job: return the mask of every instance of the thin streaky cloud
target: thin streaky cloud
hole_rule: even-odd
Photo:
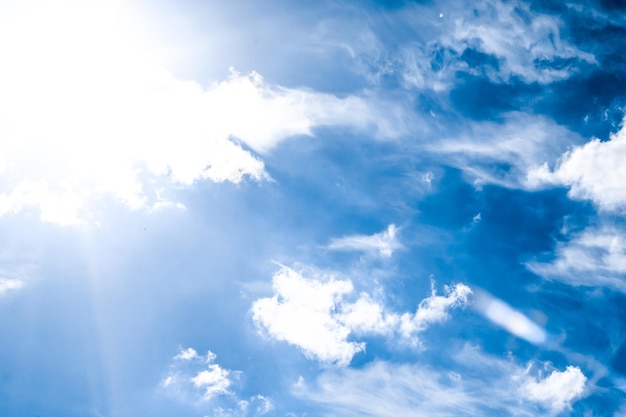
[[[549,364],[537,363],[524,366],[511,360],[500,359],[486,354],[468,345],[453,354],[450,360],[456,365],[453,372],[428,366],[375,361],[360,369],[325,370],[315,381],[301,381],[293,386],[294,394],[311,403],[319,404],[330,414],[341,416],[374,416],[378,417],[403,415],[410,416],[436,416],[513,415],[520,416],[555,415],[567,410],[580,398],[586,386],[586,377],[577,366],[567,366],[564,371],[554,370],[544,378],[539,370],[532,370]],[[476,371],[490,369],[489,373],[480,373],[481,377],[476,377]]]
[[[331,239],[327,247],[328,249],[338,251],[352,251],[377,254],[382,257],[391,257],[394,252],[403,247],[398,238],[398,229],[394,224],[390,224],[386,230],[372,235],[354,235]]]

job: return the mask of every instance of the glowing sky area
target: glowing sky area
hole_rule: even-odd
[[[555,1],[287,1],[7,0],[0,2],[0,366],[0,417],[267,417],[626,416],[626,6],[613,0]]]

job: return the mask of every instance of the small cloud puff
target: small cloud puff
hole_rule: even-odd
[[[391,257],[394,251],[402,247],[397,238],[398,229],[394,224],[390,224],[385,231],[371,235],[355,235],[332,239],[327,247],[331,250],[342,251],[354,251],[377,254],[382,257]]]
[[[200,356],[194,348],[188,348],[183,350],[173,358],[174,362],[170,373],[164,380],[162,385],[165,387],[170,387],[174,385],[188,385],[190,381],[194,387],[204,391],[202,398],[205,400],[209,400],[219,395],[230,394],[229,389],[232,383],[231,377],[239,375],[237,371],[231,371],[223,368],[214,362],[217,356],[212,352],[208,351],[206,356]],[[196,368],[205,364],[207,369],[196,370]],[[192,376],[187,373],[196,374]]]
[[[191,403],[204,410],[211,410],[212,415],[226,417],[248,417],[264,415],[273,409],[272,400],[262,395],[255,395],[247,399],[241,398],[236,389],[236,382],[239,382],[242,372],[225,369],[214,361],[218,358],[210,349],[206,355],[199,355],[195,349],[190,347],[182,350],[173,357],[168,374],[161,382],[161,387],[168,393],[180,401]]]
[[[449,318],[449,310],[456,308],[464,308],[468,303],[472,290],[467,286],[463,284],[458,284],[452,287],[444,286],[445,295],[438,295],[436,290],[434,281],[431,281],[431,295],[420,302],[417,310],[414,314],[408,313],[402,314],[400,318],[400,334],[414,344],[419,342],[415,335],[429,327],[432,324],[443,322]]]
[[[571,407],[571,403],[577,398],[581,396],[584,390],[587,378],[578,367],[568,366],[564,371],[554,370],[550,375],[542,379],[538,379],[530,378],[524,382],[519,391],[524,398],[538,403],[556,413],[560,412]]]
[[[12,279],[0,277],[0,295],[1,295],[7,292],[17,290],[23,287],[23,283],[21,280],[17,279]]]
[[[402,342],[418,345],[417,334],[423,331],[432,324],[445,321],[449,317],[448,310],[463,307],[467,304],[471,290],[463,284],[447,287],[445,296],[437,295],[434,289],[431,295],[420,302],[415,313],[398,314],[390,311],[386,306],[374,300],[366,293],[361,293],[355,297],[353,283],[349,280],[337,280],[333,277],[305,278],[301,273],[282,265],[280,269],[273,277],[274,296],[270,298],[262,298],[254,302],[251,309],[255,324],[270,337],[287,342],[300,348],[306,356],[326,363],[347,366],[355,355],[365,349],[365,343],[351,340],[354,336],[373,335],[398,336]]]
[[[199,357],[198,354],[194,349],[190,347],[189,349],[183,350],[177,355],[173,358],[176,360],[189,360],[194,359]],[[215,355],[211,352],[209,350],[208,357],[210,357],[215,360]]]

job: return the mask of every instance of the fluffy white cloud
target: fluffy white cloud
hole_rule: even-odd
[[[223,368],[218,364],[214,362],[217,356],[209,350],[206,356],[200,356],[194,348],[188,348],[183,350],[173,358],[174,361],[170,369],[169,375],[163,380],[162,385],[171,390],[175,388],[179,390],[184,389],[191,384],[196,388],[203,392],[202,397],[205,400],[209,400],[219,395],[230,394],[229,389],[232,383],[233,372]],[[239,374],[235,371],[235,377]]]
[[[101,5],[64,0],[51,5],[38,1],[30,8],[10,7],[0,15],[0,54],[4,63],[0,70],[0,168],[4,178],[0,186],[0,215],[31,209],[40,210],[42,220],[63,224],[82,223],[88,216],[90,204],[104,196],[111,196],[133,209],[149,208],[156,187],[174,184],[185,186],[200,180],[240,182],[247,178],[257,182],[269,178],[262,160],[232,138],[259,153],[266,152],[283,140],[294,135],[311,135],[315,126],[342,125],[369,132],[378,137],[395,137],[407,131],[406,118],[401,107],[365,96],[338,97],[301,88],[285,88],[267,83],[256,73],[241,75],[233,72],[227,80],[206,87],[192,81],[181,81],[152,62],[134,40],[139,37],[122,29],[115,10]]]
[[[421,364],[410,365],[375,361],[362,368],[327,369],[313,382],[302,380],[293,386],[293,393],[304,400],[323,406],[329,415],[342,417],[355,416],[389,417],[402,416],[414,416],[451,417],[485,415],[500,415],[531,416],[555,414],[570,406],[580,396],[586,379],[579,368],[570,366],[563,372],[555,371],[547,378],[539,380],[529,374],[531,367],[524,368],[510,360],[506,360],[487,355],[472,347],[466,346],[451,357],[446,368],[435,368]],[[536,387],[533,383],[545,389],[542,395],[533,396]],[[511,393],[520,392],[520,396]]]
[[[190,347],[182,351],[179,354],[174,357],[175,360],[190,360],[194,359],[199,358],[199,356],[196,350]],[[210,358],[212,361],[215,357],[215,355],[210,351],[209,350],[207,357],[208,360]]]
[[[347,341],[351,329],[336,318],[335,312],[343,297],[353,291],[352,282],[331,279],[326,282],[306,279],[290,268],[283,267],[273,276],[273,286],[276,293],[272,298],[263,298],[255,301],[252,307],[253,318],[256,324],[263,328],[274,338],[286,341],[301,348],[307,356],[327,362],[335,362],[342,365],[348,364],[354,355],[365,348],[365,344]]]
[[[242,372],[225,369],[215,362],[217,356],[209,350],[206,355],[199,355],[195,349],[190,347],[180,351],[173,359],[167,376],[162,380],[161,385],[165,392],[173,396],[178,400],[195,405],[200,410],[210,410],[211,415],[225,417],[247,417],[264,415],[273,409],[272,401],[262,395],[255,395],[247,399],[242,398],[236,390]]]
[[[23,284],[22,280],[16,279],[12,279],[0,277],[0,295],[1,295],[9,291],[16,290],[22,288]]]
[[[623,211],[626,207],[626,166],[623,162],[626,157],[626,128],[622,128],[606,142],[594,139],[563,154],[552,171],[546,163],[531,170],[528,175],[528,183],[534,186],[559,185],[570,187],[569,195],[572,199],[592,200],[600,209],[608,211]]]
[[[200,372],[194,377],[191,380],[196,387],[205,389],[204,398],[209,399],[216,395],[228,393],[228,390],[231,384],[229,377],[230,372],[222,368],[217,364],[209,364],[208,369]]]
[[[405,313],[401,315],[390,311],[382,304],[373,300],[367,293],[362,293],[355,297],[353,283],[348,280],[337,280],[332,277],[317,277],[309,280],[293,269],[282,266],[273,278],[274,297],[262,298],[254,302],[251,308],[254,322],[270,336],[299,347],[308,357],[317,359],[323,362],[345,365],[349,364],[355,354],[365,349],[365,343],[350,340],[356,335],[386,335],[399,334],[402,341],[417,344],[417,334],[423,331],[431,324],[441,322],[448,318],[448,310],[466,306],[471,290],[461,283],[453,287],[446,287],[446,296],[437,295],[434,289],[432,295],[421,301],[415,313]]]
[[[371,235],[355,235],[332,239],[327,247],[332,250],[345,251],[357,251],[369,253],[375,253],[383,257],[390,257],[394,251],[402,247],[400,243],[397,239],[398,228],[392,223],[385,231]]]
[[[623,277],[626,272],[626,244],[623,231],[613,227],[589,228],[578,234],[571,236],[569,241],[557,243],[555,260],[548,262],[539,262],[535,261],[527,263],[528,269],[547,279],[556,279],[573,285],[606,286],[626,291],[626,282]]]
[[[583,392],[587,379],[578,367],[568,366],[565,371],[559,371],[555,370],[548,376],[543,379],[529,379],[521,386],[519,391],[526,399],[537,402],[558,413],[569,407],[573,400],[581,396]]]

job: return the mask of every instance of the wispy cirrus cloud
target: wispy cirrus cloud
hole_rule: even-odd
[[[484,1],[475,6],[473,10],[469,8],[452,9],[448,12],[454,22],[454,29],[444,43],[449,45],[460,54],[473,50],[495,57],[498,63],[486,75],[497,81],[508,81],[513,76],[518,77],[528,83],[547,83],[571,77],[574,69],[582,63],[594,64],[595,60],[593,55],[578,49],[561,36],[563,22],[557,17],[532,10],[527,3],[519,1],[510,2]]]
[[[373,335],[396,336],[400,342],[416,346],[420,343],[417,335],[433,324],[442,322],[449,318],[449,310],[466,307],[471,293],[470,287],[460,284],[445,288],[445,295],[438,295],[433,287],[431,295],[420,301],[415,313],[397,314],[365,292],[355,295],[353,283],[349,279],[337,280],[331,276],[322,276],[307,278],[300,273],[283,265],[273,277],[274,297],[262,298],[254,302],[251,309],[254,321],[259,328],[273,338],[287,342],[298,347],[309,357],[324,362],[346,367],[355,355],[366,348],[364,342],[355,340],[358,336]]]
[[[325,370],[315,381],[300,380],[293,388],[293,393],[304,400],[322,406],[327,415],[342,416],[427,416],[441,417],[487,415],[510,415],[521,416],[556,415],[566,410],[583,395],[587,379],[578,366],[568,366],[562,371],[551,368],[549,364],[533,363],[524,367],[512,360],[507,360],[487,355],[476,348],[467,345],[451,357],[448,368],[375,361],[359,369],[348,368]],[[532,369],[545,367],[551,372],[543,377],[543,371]]]
[[[528,84],[547,84],[569,78],[583,67],[597,65],[594,55],[575,46],[563,33],[566,24],[558,16],[533,9],[524,1],[474,1],[471,8],[462,2],[453,0],[431,5],[407,3],[404,7],[370,15],[358,8],[348,7],[335,17],[321,22],[314,33],[314,44],[324,46],[329,54],[336,55],[341,51],[350,58],[354,71],[370,83],[378,85],[386,78],[396,76],[406,88],[416,88],[421,90],[446,91],[454,87],[459,73],[484,77],[495,83],[508,83],[514,78]],[[394,38],[394,32],[389,26],[391,22],[403,29],[401,38]],[[338,36],[338,27],[351,27]]]
[[[509,112],[502,115],[502,121],[473,122],[450,138],[446,138],[424,145],[425,150],[431,152],[435,157],[461,169],[474,179],[476,184],[494,184],[510,188],[531,188],[535,186],[528,182],[528,172],[538,165],[555,159],[572,144],[583,141],[578,135],[548,118],[519,112]]]
[[[390,224],[385,231],[371,235],[354,235],[337,238],[333,238],[327,246],[328,249],[338,251],[352,251],[377,254],[382,257],[390,257],[394,251],[402,247],[397,237],[398,229],[394,224]]]
[[[623,276],[626,271],[626,243],[624,239],[624,231],[619,228],[606,226],[598,228],[590,227],[581,232],[569,236],[569,240],[556,243],[555,258],[550,261],[541,262],[536,260],[526,263],[527,267],[535,273],[547,279],[561,281],[576,286],[582,285],[591,286],[604,286],[617,289],[626,292],[626,281]]]

